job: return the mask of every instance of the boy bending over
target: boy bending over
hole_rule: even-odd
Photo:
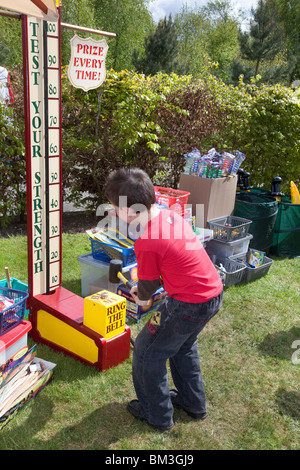
[[[155,204],[155,191],[149,176],[139,168],[123,168],[110,173],[105,188],[105,194],[115,209],[120,219],[128,223],[142,228],[141,233],[134,246],[137,260],[138,284],[130,291],[138,305],[145,305],[155,291],[162,285],[167,293],[166,300],[152,316],[136,338],[133,353],[133,364],[132,371],[137,400],[132,400],[127,407],[135,418],[142,420],[162,431],[170,429],[173,425],[173,407],[180,408],[195,419],[201,420],[206,417],[206,399],[199,361],[197,342],[197,337],[206,324],[219,310],[222,304],[223,288],[220,277],[201,243],[188,223],[178,214],[170,210],[160,210]],[[177,390],[169,390],[166,363],[168,358],[173,381]]]

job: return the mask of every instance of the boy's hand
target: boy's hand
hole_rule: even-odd
[[[147,306],[149,302],[149,300],[140,300],[137,294],[138,289],[137,286],[133,286],[131,290],[130,289],[130,293],[134,299],[135,303],[138,305],[143,306]]]

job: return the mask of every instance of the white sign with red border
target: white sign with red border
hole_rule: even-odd
[[[68,69],[68,79],[74,87],[83,89],[85,91],[97,88],[102,84],[105,79],[106,75],[105,61],[108,49],[108,46],[105,39],[98,41],[88,38],[81,38],[75,34],[71,41],[71,57]]]

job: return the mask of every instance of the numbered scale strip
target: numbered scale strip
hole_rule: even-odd
[[[45,91],[45,124],[46,122],[45,137],[47,140],[45,156],[46,172],[45,184],[46,190],[46,251],[47,261],[46,284],[46,293],[60,285],[61,279],[61,213],[62,209],[61,192],[61,123],[60,80],[60,66],[59,23],[44,22],[44,57],[45,79],[44,83]]]
[[[34,296],[41,294],[52,293],[61,283],[61,254],[62,236],[61,232],[62,220],[62,195],[61,186],[62,182],[61,157],[61,96],[60,51],[60,22],[44,22],[36,18],[23,15],[22,20],[24,69],[24,93],[25,109],[27,197],[28,253],[28,281],[30,294]]]

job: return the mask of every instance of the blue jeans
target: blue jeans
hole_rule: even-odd
[[[169,358],[173,381],[177,390],[180,404],[189,411],[196,413],[206,412],[206,399],[200,367],[197,343],[197,338],[206,324],[219,310],[222,304],[223,292],[221,294],[207,302],[200,304],[187,303],[168,297],[163,305],[153,314],[136,339],[133,354],[133,381],[137,397],[144,410],[148,422],[153,425],[167,427],[173,425],[173,407],[170,397],[166,363]]]

